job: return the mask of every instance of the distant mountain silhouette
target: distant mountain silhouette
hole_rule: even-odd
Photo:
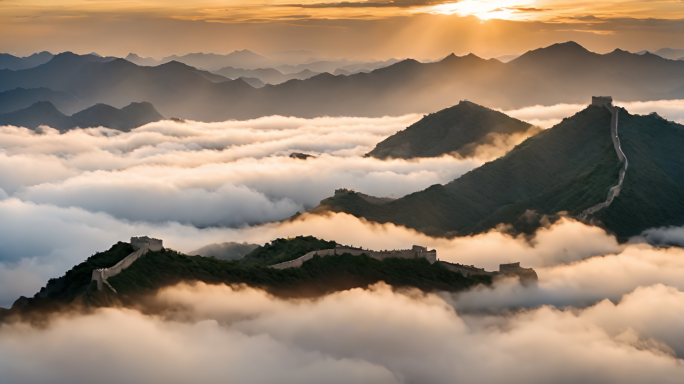
[[[200,70],[179,62],[171,62],[155,67],[142,67],[122,59],[103,59],[90,55],[81,56],[70,53],[56,55],[50,62],[37,67],[21,71],[0,71],[0,91],[21,87],[44,87],[69,93],[77,97],[82,101],[79,107],[84,108],[99,103],[122,107],[133,101],[151,101],[163,115],[201,120],[225,120],[226,112],[219,112],[226,109],[226,99],[232,97],[240,98],[244,93],[256,90],[242,80],[231,81],[223,76]],[[213,110],[224,115],[217,119],[213,117]]]
[[[72,95],[60,91],[56,91],[46,88],[33,88],[31,89],[17,88],[4,92],[0,92],[0,114],[14,111],[28,107],[39,101],[49,101],[60,110],[74,112],[78,109],[74,109],[81,101]]]
[[[265,86],[265,83],[258,78],[254,77],[240,77],[238,78],[244,81],[251,86],[255,88],[261,88]]]
[[[321,72],[334,73],[336,70],[341,69],[350,73],[354,73],[366,70],[371,71],[377,69],[387,67],[400,61],[396,59],[391,59],[384,61],[367,62],[363,61],[350,61],[346,59],[341,60],[325,61],[315,61],[294,65],[282,65],[275,68],[280,71],[287,74],[300,72],[304,70],[309,70],[314,72],[323,73]]]
[[[125,59],[138,65],[145,66],[155,66],[174,61],[180,62],[197,68],[210,71],[214,71],[224,67],[231,66],[236,68],[249,69],[268,67],[279,64],[279,63],[266,57],[247,50],[241,50],[225,55],[210,53],[192,53],[181,56],[175,55],[168,56],[158,60],[147,57],[141,57],[131,52]]]
[[[293,79],[297,79],[302,80],[307,79],[318,74],[319,73],[305,69],[298,73],[284,74],[273,68],[245,69],[229,67],[225,67],[213,72],[231,79],[244,78],[257,78],[266,84],[276,85]]]
[[[609,189],[616,184],[621,166],[612,143],[610,129],[611,114],[605,107],[590,106],[561,123],[526,140],[503,157],[486,164],[445,185],[434,185],[426,189],[383,204],[374,204],[352,192],[341,192],[323,201],[313,212],[344,212],[373,221],[407,226],[432,235],[465,235],[484,232],[501,224],[509,225],[520,231],[531,231],[539,226],[539,214],[556,215],[561,212],[575,217],[585,209],[605,200]],[[609,206],[590,216],[623,239],[640,233],[648,228],[673,225],[684,225],[684,153],[680,150],[684,144],[684,126],[664,120],[656,115],[638,116],[621,109],[619,116],[619,134],[622,148],[629,161],[622,190]]]
[[[645,50],[636,53],[641,54],[649,53],[657,55],[667,59],[674,60],[681,59],[684,55],[684,49],[662,48],[656,51],[649,51]]]
[[[43,50],[43,52],[33,54],[29,56],[25,57],[19,57],[4,53],[0,53],[0,69],[19,70],[31,68],[45,63],[49,61],[54,55]]]
[[[4,114],[0,114],[0,125],[12,125],[35,129],[41,125],[46,125],[64,132],[77,127],[85,128],[102,126],[123,131],[129,131],[133,128],[165,118],[157,112],[151,104],[146,102],[138,103],[133,103],[121,109],[102,104],[98,104],[82,111],[69,116],[62,113],[49,101],[40,101],[27,108]]]
[[[472,54],[460,57],[451,54],[439,62],[423,63],[410,59],[367,73],[339,76],[323,73],[304,80],[290,80],[280,84],[256,89],[241,79],[232,81],[178,62],[171,62],[154,67],[142,67],[122,59],[101,58],[90,55],[59,54],[46,64],[20,71],[0,70],[0,92],[20,87],[27,88],[44,87],[74,95],[82,101],[81,109],[99,103],[121,107],[133,101],[149,101],[164,115],[203,121],[252,118],[276,114],[303,117],[334,116],[377,116],[432,112],[448,107],[466,99],[482,105],[504,110],[535,105],[552,105],[560,103],[584,103],[588,95],[609,94],[620,100],[628,101],[684,98],[684,62],[665,59],[649,53],[640,55],[618,50],[603,55],[590,52],[572,41],[528,52],[506,64],[494,59],[484,60]]]
[[[153,58],[149,57],[142,57],[134,53],[129,53],[124,59],[131,62],[141,66],[155,66],[160,65],[164,63],[162,60],[157,60]]]
[[[501,135],[523,134],[534,127],[530,124],[510,117],[500,112],[466,101],[462,101],[457,105],[429,115],[404,130],[400,131],[381,142],[367,155],[378,158],[397,158],[432,157],[453,153],[463,156],[472,155],[477,147],[484,144],[491,144]]]

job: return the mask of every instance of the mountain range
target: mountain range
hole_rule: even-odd
[[[530,136],[536,133],[540,130],[525,122],[510,117],[500,112],[466,101],[462,101],[454,106],[428,115],[406,129],[398,132],[379,143],[367,156],[383,159],[388,158],[395,158],[436,157],[446,154],[453,154],[465,157],[474,155],[477,148],[482,145],[489,144],[493,145],[496,140],[502,137],[509,137],[514,134]]]
[[[228,66],[246,69],[253,69],[267,67],[271,67],[280,63],[248,50],[238,50],[225,55],[210,53],[192,53],[181,56],[175,55],[168,56],[158,60],[148,57],[141,57],[131,52],[125,59],[136,64],[143,66],[156,66],[173,61],[180,62],[194,67],[212,71]]]
[[[332,197],[325,199],[312,212],[344,212],[376,222],[402,225],[431,235],[460,236],[485,232],[502,224],[515,231],[531,232],[539,226],[543,214],[556,218],[565,215],[576,217],[584,210],[606,200],[609,190],[617,183],[622,166],[615,151],[610,132],[611,114],[605,107],[592,105],[575,115],[521,143],[503,157],[488,163],[444,185],[438,184],[389,202],[375,203],[353,191],[340,190]],[[619,113],[619,135],[622,149],[629,162],[621,191],[608,206],[592,215],[587,219],[603,226],[623,240],[654,227],[684,224],[684,155],[680,149],[684,144],[684,126],[666,120],[655,114],[640,116],[621,109]]]
[[[132,103],[122,109],[118,109],[104,104],[98,104],[70,116],[64,114],[48,101],[40,101],[26,108],[0,115],[0,125],[11,125],[35,129],[41,125],[46,125],[63,132],[78,127],[97,127],[101,126],[128,132],[133,128],[152,122],[164,119],[155,109],[152,104],[144,102],[138,103]]]
[[[236,68],[228,66],[212,72],[231,79],[244,78],[256,78],[260,80],[265,84],[276,85],[293,79],[304,80],[319,74],[308,69],[305,69],[299,72],[285,74],[274,68],[246,69]]]
[[[221,121],[229,119],[245,119],[277,114],[287,116],[309,117],[328,116],[378,116],[433,112],[467,100],[503,110],[535,105],[552,105],[560,103],[584,103],[587,95],[608,94],[625,101],[684,98],[684,61],[673,61],[648,53],[641,55],[619,50],[606,54],[592,53],[572,41],[530,51],[507,63],[493,59],[485,60],[474,55],[460,56],[450,55],[439,62],[423,63],[409,59],[366,73],[358,73],[346,76],[323,73],[304,80],[293,80],[256,89],[241,79],[233,80],[174,61],[154,67],[143,67],[122,59],[103,58],[92,55],[59,54],[46,63],[33,68],[18,71],[0,70],[0,92],[18,88],[46,88],[71,94],[81,100],[80,109],[100,103],[121,107],[135,101],[150,101],[163,115],[203,121]]]
[[[21,88],[17,88],[8,91],[0,92],[0,114],[11,112],[26,108],[37,102],[42,101],[49,102],[62,111],[66,111],[69,113],[74,113],[78,110],[78,106],[81,102],[78,98],[68,93],[60,91],[54,91],[48,88],[41,87],[29,89]]]
[[[0,53],[0,69],[19,70],[31,68],[45,63],[49,61],[54,55],[48,52],[44,51],[39,53],[35,53],[29,56],[25,57],[19,57],[9,54],[4,53]]]

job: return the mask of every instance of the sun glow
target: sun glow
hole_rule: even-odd
[[[435,14],[444,14],[449,15],[456,14],[460,16],[475,16],[482,20],[497,19],[511,20],[520,19],[525,8],[534,6],[533,2],[522,2],[518,0],[494,0],[490,1],[480,0],[465,0],[455,3],[440,4],[429,8],[429,12]]]

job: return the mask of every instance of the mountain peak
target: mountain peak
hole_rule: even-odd
[[[398,158],[435,157],[456,152],[463,156],[469,156],[480,145],[487,144],[493,140],[493,136],[525,133],[533,127],[529,124],[510,117],[500,112],[492,110],[469,101],[463,100],[456,105],[428,115],[416,123],[379,143],[368,155],[377,158]]]

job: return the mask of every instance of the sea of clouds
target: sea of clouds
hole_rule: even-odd
[[[511,236],[497,231],[454,239],[434,238],[396,225],[370,223],[346,214],[303,215],[296,221],[277,222],[315,205],[338,188],[351,188],[377,196],[398,196],[451,180],[486,161],[482,158],[459,159],[447,156],[434,159],[381,161],[362,157],[381,140],[418,120],[417,115],[397,117],[300,119],[277,117],[219,123],[157,122],[125,134],[102,128],[77,130],[61,135],[46,127],[39,133],[16,127],[0,127],[0,306],[8,307],[20,295],[32,296],[50,277],[57,277],[89,256],[131,236],[146,235],[163,239],[165,246],[187,252],[208,244],[233,241],[263,244],[275,238],[308,235],[371,249],[408,248],[417,243],[437,250],[439,259],[497,270],[499,263],[519,261],[526,267],[534,267],[540,277],[537,285],[523,285],[513,279],[455,294],[392,289],[380,282],[368,290],[354,289],[315,299],[284,300],[249,287],[199,284],[168,287],[154,297],[161,311],[152,314],[133,309],[107,308],[88,313],[64,313],[39,326],[18,322],[0,325],[0,377],[7,383],[139,382],[160,383],[212,382],[259,383],[383,382],[392,383],[493,382],[600,382],[604,383],[681,382],[684,370],[684,249],[653,244],[684,244],[683,228],[655,228],[622,245],[601,229],[566,218],[539,230],[532,238]],[[567,105],[509,112],[513,116],[530,121],[525,112],[547,122],[571,115],[584,106]],[[657,113],[671,120],[684,119],[683,105],[666,102],[628,106],[630,113]],[[303,152],[317,156],[308,160],[290,159],[290,152]]]

